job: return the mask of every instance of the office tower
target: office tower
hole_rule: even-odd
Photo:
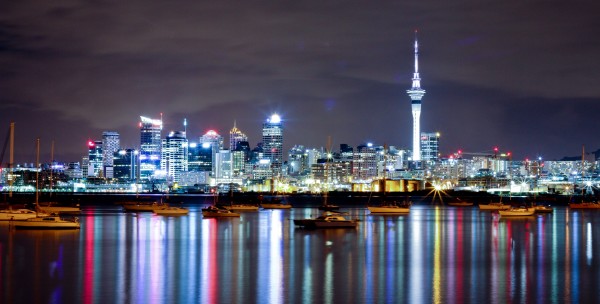
[[[138,159],[139,151],[132,149],[121,149],[114,153],[113,158],[113,171],[114,177],[122,181],[135,181],[137,177],[138,165]]]
[[[437,161],[439,153],[439,142],[440,134],[439,132],[431,133],[427,133],[423,132],[421,135],[421,155],[423,161]]]
[[[209,130],[206,134],[202,135],[199,139],[200,145],[204,147],[210,146],[212,152],[211,155],[211,160],[212,166],[211,171],[214,175],[215,171],[215,159],[216,155],[219,151],[223,149],[223,137],[213,130]]]
[[[102,145],[102,141],[94,141],[88,140],[88,159],[87,172],[86,176],[95,177],[102,177],[103,159]]]
[[[113,159],[114,153],[118,151],[120,147],[120,142],[119,133],[108,131],[104,131],[102,137],[103,159],[103,168],[105,177],[112,178],[113,176],[107,175],[107,167],[113,167]]]
[[[249,138],[236,127],[236,123],[234,121],[234,127],[230,130],[229,149],[233,151],[234,150],[236,149],[237,145],[237,143],[242,142],[247,142]]]
[[[420,125],[421,103],[422,98],[426,91],[422,89],[420,85],[420,78],[418,70],[418,46],[417,33],[415,30],[414,55],[414,67],[415,71],[413,75],[412,82],[412,87],[407,92],[411,99],[412,103],[413,129],[413,146],[412,144],[413,152],[413,161],[421,161],[420,142]]]
[[[358,145],[356,150],[353,154],[352,171],[353,178],[356,180],[371,180],[377,177],[378,170],[378,165],[377,152],[374,146],[370,143],[362,145]]]
[[[188,171],[195,172],[202,171],[207,172],[211,172],[213,167],[212,154],[212,148],[209,142],[202,145],[195,143],[189,143],[188,148]]]
[[[160,168],[161,143],[162,145],[161,133],[163,124],[161,119],[153,119],[141,116],[139,125],[140,129],[140,150],[139,154],[140,166],[140,176],[142,179],[149,178],[154,175],[154,172]]]
[[[178,183],[182,172],[188,171],[188,142],[184,131],[179,131],[177,132],[170,132],[168,136],[163,141],[162,145],[161,166],[161,170],[165,171],[167,175],[173,182]]]
[[[282,166],[283,160],[283,128],[282,121],[279,115],[274,114],[270,117],[269,117],[263,125],[262,134],[263,151],[263,155],[264,159],[269,160],[271,164],[271,168],[275,170],[277,176]]]
[[[214,162],[214,169],[215,167],[214,176],[217,179],[229,179],[233,177],[233,163],[232,154],[230,150],[221,150],[215,155]]]

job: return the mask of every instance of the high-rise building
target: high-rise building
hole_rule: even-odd
[[[439,142],[440,134],[439,132],[431,133],[427,133],[423,132],[421,135],[421,155],[423,161],[437,161],[439,158]]]
[[[113,154],[113,170],[114,178],[124,181],[132,181],[136,180],[137,176],[138,164],[138,154],[139,152],[133,149],[122,149]]]
[[[188,148],[188,171],[195,172],[201,171],[211,173],[213,165],[212,156],[212,149],[210,143],[201,144],[193,143],[189,143]]]
[[[422,98],[426,91],[422,89],[420,85],[420,78],[418,70],[418,46],[417,33],[415,30],[414,55],[414,67],[415,71],[413,75],[412,82],[412,87],[407,92],[411,99],[412,103],[413,129],[412,160],[415,161],[421,161],[420,142],[420,125],[421,103]]]
[[[241,142],[247,142],[249,138],[236,127],[236,123],[234,121],[234,127],[230,130],[229,149],[233,151],[234,150],[236,149],[238,143]]]
[[[112,167],[113,167],[113,161],[114,153],[118,151],[120,147],[120,142],[119,133],[110,131],[104,131],[102,137],[103,161],[103,168],[105,177],[111,178],[114,176],[110,176],[106,173],[111,171],[106,169]]]
[[[95,177],[99,177],[102,175],[103,161],[103,156],[102,141],[96,141],[88,140],[88,161],[87,172],[86,176]]]
[[[199,139],[200,144],[205,148],[208,144],[210,147],[212,152],[211,157],[212,168],[211,170],[214,175],[216,169],[215,166],[215,159],[216,155],[219,151],[223,149],[223,137],[213,130],[209,130],[206,134],[202,135]]]
[[[263,157],[268,160],[269,160],[271,164],[271,168],[277,172],[279,172],[282,166],[283,160],[283,126],[282,121],[280,116],[276,114],[272,114],[266,121],[263,125],[262,133],[263,153]]]
[[[182,172],[188,171],[188,144],[185,132],[171,132],[163,141],[162,145],[161,166],[161,170],[165,171],[167,175],[173,182],[178,183],[180,182],[180,177]]]
[[[375,147],[370,143],[366,144],[357,146],[356,150],[353,155],[352,170],[352,175],[355,180],[371,180],[377,177],[378,173],[378,165],[377,152]]]
[[[150,178],[160,167],[160,160],[162,145],[161,133],[163,124],[161,119],[153,119],[141,116],[139,125],[140,129],[140,152],[139,156],[140,162],[140,178]]]

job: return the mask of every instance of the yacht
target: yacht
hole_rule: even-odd
[[[314,219],[294,219],[294,225],[305,228],[311,229],[315,229],[322,228],[320,229],[335,228],[357,228],[359,221],[357,220],[350,220],[339,214],[326,213]]]
[[[39,217],[31,218],[26,220],[16,221],[11,222],[12,227],[19,229],[80,229],[80,223],[76,218],[72,220],[70,219],[64,219],[57,216],[48,216],[46,217]]]
[[[211,206],[202,209],[202,213],[203,217],[207,218],[220,217],[240,217],[240,214],[231,211],[223,208],[219,208],[211,205]]]
[[[511,208],[511,206],[509,205],[504,204],[500,202],[491,202],[493,203],[485,204],[479,204],[479,210],[489,211],[492,210],[507,210]]]
[[[157,209],[153,210],[153,213],[159,215],[169,216],[182,215],[186,215],[190,212],[187,208],[179,207],[166,207],[168,208]]]
[[[518,207],[516,208],[511,208],[507,210],[499,210],[500,217],[501,216],[507,217],[512,216],[530,216],[535,214],[536,210],[535,208],[531,207],[532,208],[522,207]]]
[[[32,218],[49,216],[49,214],[36,212],[32,210],[26,209],[16,209],[8,208],[10,209],[0,210],[0,221],[17,220],[26,220]]]

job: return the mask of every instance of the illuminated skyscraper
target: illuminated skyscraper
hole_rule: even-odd
[[[119,133],[108,131],[104,131],[102,137],[102,142],[103,164],[103,169],[106,177],[110,178],[114,177],[106,174],[111,171],[109,170],[107,171],[106,167],[113,167],[114,153],[118,151],[120,147],[120,142]]]
[[[185,131],[181,132],[172,132],[163,140],[163,144],[161,162],[161,169],[164,170],[172,181],[178,183],[180,182],[180,177],[182,172],[188,171],[188,142],[186,138]]]
[[[439,143],[440,133],[437,132],[433,133],[427,133],[423,132],[421,135],[421,141],[422,161],[437,161],[439,158],[438,153],[439,155]]]
[[[102,172],[103,162],[103,156],[102,141],[96,141],[88,140],[88,162],[86,176],[95,177],[100,177]]]
[[[214,174],[216,169],[215,165],[215,161],[216,155],[219,151],[223,149],[223,137],[213,130],[209,130],[206,134],[202,135],[199,139],[200,144],[203,148],[210,147],[212,154],[211,152],[212,173]]]
[[[281,117],[276,114],[272,114],[263,125],[262,134],[263,150],[263,154],[264,158],[270,161],[272,168],[278,172],[281,169],[283,161],[283,127]]]
[[[236,127],[236,123],[234,121],[234,127],[230,130],[229,149],[232,151],[236,149],[238,141],[239,142],[247,142],[249,138]]]
[[[410,97],[412,101],[413,130],[413,154],[412,161],[421,161],[420,140],[420,124],[421,104],[421,100],[425,93],[425,90],[422,89],[420,85],[420,78],[418,70],[418,48],[417,31],[415,31],[415,37],[414,48],[415,58],[414,65],[415,71],[413,75],[412,82],[412,88],[406,91]]]
[[[163,124],[161,119],[153,119],[141,116],[139,125],[140,129],[140,152],[139,156],[140,164],[140,178],[148,178],[152,176],[156,170],[160,169],[160,158],[162,146],[161,132]]]

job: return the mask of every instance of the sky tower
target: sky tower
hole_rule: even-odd
[[[410,97],[412,101],[413,130],[413,161],[421,161],[420,140],[420,122],[421,104],[421,100],[425,93],[425,90],[422,89],[420,85],[420,78],[418,70],[418,47],[417,32],[415,29],[414,54],[415,58],[414,63],[415,71],[413,75],[412,82],[412,88],[406,91]]]

